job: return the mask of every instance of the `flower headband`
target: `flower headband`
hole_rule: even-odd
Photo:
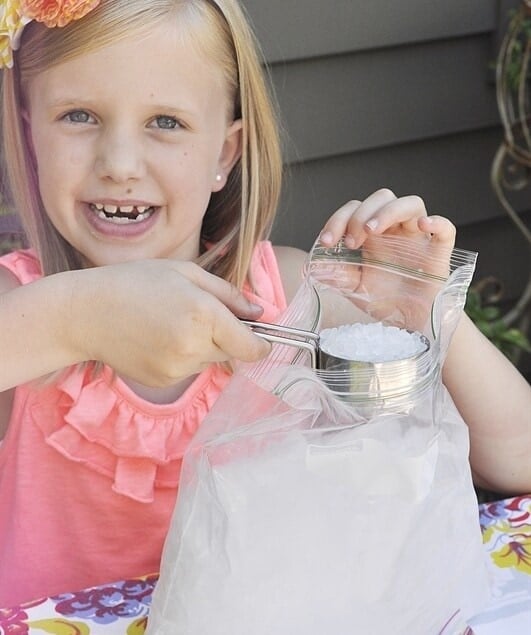
[[[101,0],[0,0],[0,68],[11,68],[13,64],[13,51],[18,49],[21,35],[25,25],[33,20],[44,23],[48,27],[62,27],[74,20],[82,18],[99,4]]]

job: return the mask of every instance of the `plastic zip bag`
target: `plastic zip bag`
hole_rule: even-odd
[[[382,237],[369,249],[326,253],[317,246],[310,255],[305,281],[281,322],[313,330],[335,322],[379,320],[424,332],[431,344],[419,382],[392,396],[337,394],[323,372],[309,370],[304,353],[298,354],[289,346],[276,346],[268,359],[251,367],[241,367],[206,419],[185,456],[177,504],[164,549],[161,574],[155,593],[148,631],[150,635],[271,635],[306,635],[368,633],[372,635],[462,633],[467,619],[482,608],[487,591],[481,535],[469,464],[467,429],[440,380],[440,369],[474,269],[475,255],[455,250],[444,257],[429,245]],[[401,293],[389,304],[389,290],[398,288]]]

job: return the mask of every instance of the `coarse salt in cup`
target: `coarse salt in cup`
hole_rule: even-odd
[[[431,368],[429,353],[430,343],[424,335],[405,329],[376,322],[367,324],[359,323],[342,325],[338,327],[323,329],[320,333],[319,369],[318,374],[333,392],[347,401],[358,403],[376,404],[383,406],[406,402],[430,380]]]
[[[427,339],[419,333],[393,326],[387,326],[380,322],[365,324],[352,324],[342,325],[338,327],[325,329],[320,332],[320,349],[331,357],[354,361],[377,362],[385,362],[404,359],[413,357],[427,350]]]

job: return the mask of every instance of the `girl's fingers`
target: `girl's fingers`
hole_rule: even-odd
[[[453,245],[455,241],[456,233],[456,228],[452,222],[446,218],[438,215],[434,215],[429,217],[419,218],[418,223],[419,229],[424,232],[430,233],[432,237],[432,241],[436,241],[442,244]]]
[[[223,279],[204,270],[196,264],[187,262],[179,262],[179,272],[199,288],[215,297],[231,311],[235,315],[242,318],[258,320],[263,311],[263,307],[252,303],[233,285]]]
[[[353,248],[359,247],[365,240],[369,234],[370,230],[366,223],[372,221],[380,215],[381,211],[389,206],[395,205],[398,200],[395,194],[390,190],[385,188],[376,191],[364,200],[350,219],[345,230],[345,242],[348,247]]]
[[[347,226],[351,218],[355,215],[357,210],[361,204],[361,202],[357,200],[353,200],[346,203],[331,216],[326,223],[319,237],[320,242],[325,246],[333,246],[345,235]]]
[[[320,242],[326,246],[333,246],[343,237],[347,248],[359,248],[369,236],[382,234],[386,232],[409,237],[430,237],[442,245],[453,245],[455,238],[455,228],[449,220],[440,216],[428,217],[425,203],[421,197],[414,195],[397,198],[390,189],[379,189],[362,202],[355,200],[348,202],[335,212],[326,223],[320,236]]]
[[[263,312],[263,308],[248,301],[246,297],[235,287],[225,280],[207,272],[193,263],[179,263],[179,271],[199,289],[207,294],[202,296],[202,308],[201,315],[205,316],[206,323],[202,325],[198,323],[198,328],[204,328],[206,333],[210,328],[212,343],[215,348],[209,361],[224,361],[234,358],[244,361],[256,361],[266,356],[270,351],[270,344],[255,334],[235,317],[258,320]]]
[[[321,243],[328,246],[335,244],[338,240],[344,236],[346,246],[350,248],[359,247],[371,233],[382,233],[391,227],[400,223],[404,223],[404,231],[410,233],[418,233],[416,219],[427,213],[422,199],[416,196],[403,197],[398,199],[391,190],[383,188],[373,193],[362,202],[355,200],[348,203],[335,212],[326,224],[320,236]]]
[[[225,361],[231,359],[236,359],[248,362],[254,362],[264,357],[269,353],[271,348],[269,343],[260,337],[238,320],[236,316],[253,320],[258,320],[263,312],[263,308],[250,302],[236,289],[230,285],[228,289],[225,285],[218,285],[216,280],[206,280],[203,289],[217,298],[223,304],[212,308],[215,318],[212,322],[212,342],[219,349],[218,356],[214,361]],[[222,283],[226,281],[219,279]]]
[[[451,253],[455,243],[456,229],[454,225],[446,218],[439,216],[431,216],[419,220],[419,230],[429,232],[431,236],[429,247],[429,253],[432,258],[432,264],[436,269],[431,272],[438,275],[447,276],[449,273],[449,265],[451,257]]]
[[[224,360],[236,359],[246,362],[252,362],[260,360],[270,352],[272,346],[267,341],[257,335],[248,327],[238,320],[234,318],[233,314],[228,310],[225,312],[221,311],[213,324],[212,339],[214,345],[218,347],[220,355],[225,355]]]
[[[380,234],[390,229],[395,228],[400,233],[410,235],[419,233],[419,219],[427,216],[426,208],[423,200],[417,196],[406,196],[391,201],[373,212],[365,221],[364,230],[372,234]]]
[[[326,246],[331,246],[335,244],[344,236],[345,244],[350,248],[354,248],[360,245],[367,236],[365,223],[375,215],[381,208],[397,199],[392,191],[384,188],[373,193],[362,202],[357,200],[350,201],[337,210],[326,223],[320,236],[320,242]]]

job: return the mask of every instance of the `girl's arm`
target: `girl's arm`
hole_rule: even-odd
[[[70,346],[68,336],[71,326],[68,321],[69,305],[74,290],[72,276],[68,274],[60,274],[28,285],[20,286],[8,271],[0,267],[0,347],[2,358],[0,369],[0,391],[4,391],[17,385],[39,377],[81,360],[80,352],[76,355],[75,346]]]
[[[0,391],[82,361],[97,360],[105,362],[117,372],[149,386],[166,386],[197,372],[212,362],[220,362],[235,358],[244,361],[256,361],[268,353],[270,345],[254,334],[234,316],[256,320],[263,310],[252,304],[233,286],[192,263],[167,260],[149,260],[61,273],[6,291],[7,277],[3,275],[4,293],[0,293],[0,349],[3,353],[0,371]]]
[[[0,373],[0,441],[5,435],[10,417],[13,400],[14,386],[25,381],[37,378],[46,373],[56,370],[71,360],[56,333],[61,333],[63,320],[65,313],[59,287],[48,281],[42,284],[29,285],[27,289],[20,287],[18,280],[7,270],[0,266],[0,350],[1,354]]]
[[[106,363],[118,373],[147,386],[169,386],[200,371],[212,362],[220,362],[235,358],[244,361],[255,361],[269,353],[270,345],[241,323],[237,318],[258,319],[263,309],[250,303],[234,286],[191,263],[166,260],[150,260],[62,273],[45,277],[28,285],[17,286],[9,272],[0,270],[0,392],[82,361],[97,360]],[[0,400],[0,435],[9,418],[10,397],[6,392]]]
[[[443,371],[443,379],[470,431],[471,449],[470,460],[476,484],[491,490],[508,493],[531,493],[531,387],[515,367],[475,326],[464,313],[452,339]]]

